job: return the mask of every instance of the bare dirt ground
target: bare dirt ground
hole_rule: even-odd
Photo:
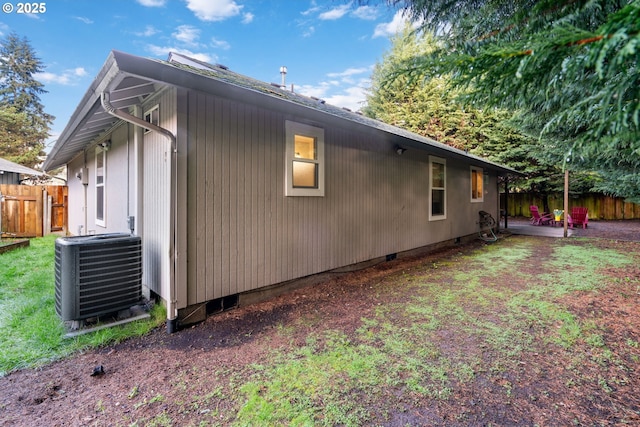
[[[361,318],[378,304],[371,294],[369,285],[391,274],[421,264],[429,264],[481,246],[483,242],[474,242],[464,246],[443,250],[418,258],[400,259],[357,272],[338,276],[323,283],[260,303],[219,314],[198,325],[171,335],[161,328],[142,338],[83,353],[38,369],[20,370],[0,379],[0,424],[4,426],[71,426],[152,425],[149,420],[155,419],[155,425],[212,425],[211,411],[224,415],[237,410],[237,404],[211,392],[219,389],[218,384],[243,382],[247,366],[259,362],[270,349],[305,341],[309,330],[295,323],[297,329],[284,339],[277,329],[311,313],[327,327],[339,329],[348,335],[361,326]],[[584,322],[590,322],[605,331],[606,351],[627,356],[601,358],[592,354],[576,365],[573,347],[571,355],[559,345],[522,352],[518,368],[501,375],[483,372],[470,381],[456,385],[451,396],[444,399],[428,399],[393,389],[384,401],[371,403],[372,424],[393,426],[418,425],[451,426],[519,425],[562,426],[640,425],[640,349],[632,347],[640,342],[640,289],[629,289],[624,282],[640,276],[640,266],[611,270],[611,284],[602,292],[571,293],[563,302]],[[638,252],[640,221],[593,222],[587,230],[580,230],[575,234],[598,238],[588,242],[599,247]],[[577,342],[578,350],[593,354],[594,346]],[[95,365],[104,365],[105,375],[90,376]],[[172,422],[161,423],[155,417],[164,412]],[[543,268],[539,262],[522,266],[533,270]],[[544,237],[537,258],[544,259]],[[456,337],[442,337],[452,345],[456,345]]]

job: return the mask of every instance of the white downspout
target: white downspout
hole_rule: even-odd
[[[148,122],[127,112],[116,108],[110,104],[109,96],[109,92],[101,92],[101,102],[102,106],[107,113],[113,116],[121,119],[127,122],[158,133],[168,138],[171,144],[172,158],[170,199],[172,204],[172,208],[171,231],[170,229],[171,241],[170,255],[171,257],[171,268],[169,292],[169,298],[167,302],[167,329],[168,333],[176,332],[177,328],[176,287],[177,255],[177,225],[176,227],[178,209],[177,202],[177,140],[174,134],[170,131],[157,125]]]

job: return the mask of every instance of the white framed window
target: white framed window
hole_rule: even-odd
[[[446,159],[429,156],[429,186],[430,190],[429,197],[429,220],[432,221],[446,219]]]
[[[286,141],[285,190],[285,196],[324,196],[324,129],[296,122],[286,121],[285,126]]]
[[[95,184],[96,196],[96,225],[106,227],[106,153],[108,152],[100,147],[96,147],[95,154],[95,178],[96,186]]]
[[[153,124],[157,126],[159,125],[159,105],[155,105],[155,106],[151,108],[151,109],[144,113],[144,120],[149,123]],[[145,133],[149,133],[150,131],[149,129],[145,129]]]
[[[471,202],[483,202],[484,192],[484,177],[483,170],[484,169],[472,166],[470,168],[471,199]]]

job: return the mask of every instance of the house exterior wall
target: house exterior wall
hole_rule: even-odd
[[[471,203],[470,163],[446,159],[447,219],[436,221],[429,221],[429,152],[420,150],[409,150],[400,157],[394,150],[395,141],[373,133],[364,134],[355,127],[340,127],[309,121],[291,114],[275,111],[195,92],[188,92],[187,147],[187,300],[177,303],[181,307],[270,285],[477,232],[478,210],[497,212],[496,176],[486,177],[484,202]],[[325,197],[285,197],[285,123],[286,119],[323,128],[325,133]]]
[[[172,218],[171,187],[172,151],[171,142],[164,136],[155,132],[145,132],[143,136],[143,189],[142,193],[143,207],[143,225],[142,236],[143,258],[143,283],[165,300],[169,300],[170,296],[172,258],[170,252],[172,248]],[[176,134],[177,125],[176,89],[172,89],[165,92],[158,98],[143,106],[143,114],[157,106],[159,115],[158,125]]]
[[[80,179],[75,176],[79,174],[84,164],[83,156],[81,155],[74,158],[71,162],[67,164],[68,207],[68,226],[69,234],[76,235],[80,235],[85,234],[85,230],[79,227],[84,227],[84,212],[85,210],[83,186]]]
[[[131,184],[134,180],[129,131],[130,125],[124,124],[115,130],[110,137],[111,145],[105,155],[105,215],[104,224],[99,224],[96,219],[96,146],[89,147],[86,152],[86,163],[84,154],[79,155],[68,164],[67,171],[67,178],[69,207],[68,212],[69,232],[76,235],[121,232],[129,232],[127,220],[130,210]],[[81,179],[77,178],[76,174],[80,173],[85,165],[88,173],[88,182],[85,200],[85,189]]]
[[[192,91],[169,89],[145,105],[136,114],[140,115],[157,105],[159,109],[158,125],[174,133],[178,141],[178,189],[175,210],[171,200],[172,170],[172,151],[170,142],[165,136],[124,123],[110,135],[111,145],[106,157],[106,217],[104,227],[96,223],[95,146],[86,150],[89,186],[85,187],[75,175],[85,166],[85,154],[68,163],[69,208],[69,231],[75,234],[91,234],[129,231],[127,217],[136,216],[136,232],[143,237],[143,284],[166,300],[172,299],[171,286],[175,272],[177,309],[218,298],[252,290],[387,255],[413,249],[477,232],[478,210],[497,212],[496,175],[485,176],[484,202],[470,202],[470,163],[446,159],[447,219],[429,221],[429,151],[410,149],[400,157],[394,150],[396,141],[375,132],[364,133],[358,127],[309,120],[290,112],[276,111]],[[325,134],[325,195],[321,197],[285,197],[285,124],[287,120],[322,128]],[[177,230],[178,264],[173,261],[173,228],[176,215]]]
[[[20,184],[20,178],[19,174],[13,172],[1,171],[0,172],[0,184],[12,185],[16,185]]]
[[[92,146],[86,150],[86,166],[88,173],[88,183],[85,196],[85,187],[76,175],[85,165],[85,154],[78,156],[68,164],[69,210],[68,218],[70,234],[95,234],[119,232],[130,232],[128,220],[130,216],[135,218],[135,233],[142,236],[143,248],[143,284],[165,299],[169,299],[171,230],[170,193],[171,145],[165,137],[153,132],[144,133],[139,127],[123,122],[107,139],[111,139],[111,146],[106,155],[105,189],[106,193],[104,227],[96,222],[96,147]],[[159,125],[176,132],[176,90],[171,90],[141,108],[139,114],[156,105],[160,107]],[[142,191],[137,189],[142,181]]]

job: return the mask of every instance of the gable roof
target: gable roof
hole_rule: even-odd
[[[48,170],[64,165],[97,140],[109,134],[111,129],[119,123],[119,119],[107,113],[101,105],[101,94],[107,91],[110,95],[110,102],[114,107],[126,110],[145,101],[149,97],[167,87],[179,87],[196,90],[270,108],[286,109],[298,115],[303,113],[313,119],[347,121],[366,131],[381,133],[409,148],[428,149],[438,156],[469,159],[479,166],[496,171],[500,174],[521,174],[515,170],[473,155],[433,140],[345,109],[328,104],[322,100],[305,96],[283,89],[279,85],[269,84],[231,71],[219,64],[210,64],[172,52],[167,61],[145,58],[112,50],[101,70],[92,83],[45,161],[43,169]]]
[[[10,161],[0,157],[0,171],[29,175],[34,175],[38,176],[43,175],[43,172],[38,171],[16,163]]]

